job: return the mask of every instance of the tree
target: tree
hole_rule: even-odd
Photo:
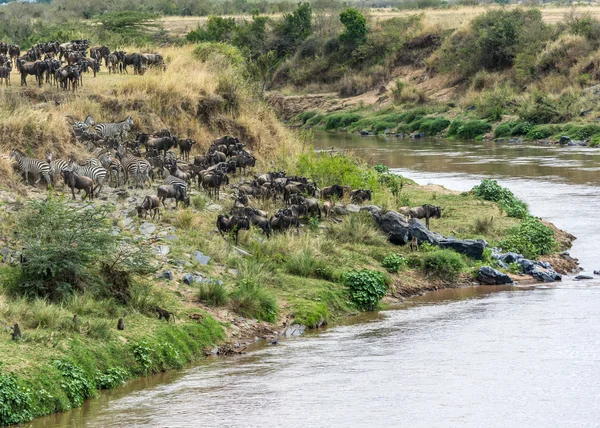
[[[340,14],[340,21],[345,26],[344,30],[340,35],[340,40],[346,44],[352,49],[354,49],[362,44],[366,41],[368,32],[366,19],[356,8],[348,8]]]
[[[292,13],[284,14],[282,19],[276,26],[274,31],[276,39],[275,42],[275,49],[279,57],[283,57],[294,52],[301,42],[310,36],[312,32],[312,6],[308,3],[298,3],[297,7]]]

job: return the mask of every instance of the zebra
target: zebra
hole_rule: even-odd
[[[91,157],[86,160],[85,166],[99,167],[103,167],[102,162],[98,159],[94,157]]]
[[[141,181],[141,187],[144,188],[146,181],[150,181],[150,177],[149,175],[152,169],[150,164],[146,159],[132,155],[125,146],[119,145],[117,149],[117,155],[120,159],[123,170],[124,170],[124,181],[126,185],[128,183],[129,177],[133,177],[136,188]]]
[[[57,176],[61,176],[63,170],[67,169],[68,165],[67,161],[62,159],[58,159],[54,160],[53,157],[53,152],[48,150],[46,153],[46,161],[50,166],[51,170],[50,173],[50,177],[52,181],[53,185],[55,185]]]
[[[83,166],[79,165],[72,159],[68,166],[70,170],[80,175],[93,179],[97,184],[96,188],[93,189],[95,195],[98,195],[102,189],[107,173],[106,169],[101,166],[89,166],[87,165]]]
[[[164,184],[173,186],[177,190],[182,194],[184,198],[187,197],[187,183],[183,180],[176,177],[172,175],[163,167],[163,174],[164,178],[163,180]],[[166,175],[165,173],[166,170]]]
[[[48,188],[52,183],[50,179],[50,165],[44,161],[26,157],[24,153],[17,149],[13,149],[10,154],[10,160],[15,159],[22,173],[25,173],[25,181],[28,185],[28,176],[30,172],[38,176],[38,178],[33,185],[37,185],[43,176]]]
[[[125,120],[115,123],[101,123],[96,125],[94,129],[98,135],[105,139],[108,138],[115,138],[120,137],[122,142],[127,136],[127,133],[132,129],[134,124],[131,116],[128,116]]]
[[[104,153],[100,159],[102,165],[108,172],[110,181],[113,177],[116,178],[116,187],[120,187],[120,182],[121,172],[123,169],[121,162],[116,158],[112,156],[108,153]]]

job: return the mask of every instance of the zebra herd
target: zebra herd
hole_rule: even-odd
[[[130,53],[120,50],[111,51],[107,46],[97,46],[89,48],[89,40],[72,40],[71,42],[61,43],[54,41],[39,43],[33,46],[22,55],[19,46],[0,42],[0,84],[10,85],[10,75],[15,65],[21,77],[21,85],[27,86],[27,76],[31,75],[35,76],[36,82],[41,88],[44,82],[53,83],[64,90],[72,89],[74,91],[83,84],[82,75],[91,71],[95,78],[103,62],[109,73],[127,73],[127,66],[132,64],[135,74],[142,74],[149,68],[159,68],[164,70],[166,66],[163,57],[156,53]]]

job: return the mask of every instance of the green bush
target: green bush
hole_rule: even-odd
[[[382,261],[382,266],[388,270],[388,272],[394,273],[399,271],[402,267],[406,265],[407,261],[402,255],[395,253],[391,253],[386,255]]]
[[[498,124],[494,131],[494,134],[495,138],[499,138],[511,136],[512,134],[512,130],[516,123],[515,121],[508,121],[510,122],[506,122]]]
[[[371,169],[365,169],[359,160],[349,155],[342,153],[322,153],[308,152],[303,154],[298,158],[296,172],[300,175],[304,175],[316,182],[319,187],[323,187],[336,184],[347,185],[356,188],[375,190],[378,184],[377,179],[378,174]]]
[[[542,139],[547,138],[551,136],[560,131],[559,127],[555,125],[537,125],[533,126],[527,134],[527,138],[532,139]]]
[[[356,113],[337,113],[339,114],[334,114],[326,118],[325,127],[326,130],[330,130],[348,127],[359,120],[360,120],[361,116]]]
[[[359,271],[353,271],[347,272],[344,276],[344,285],[350,289],[350,296],[355,305],[361,309],[366,311],[375,310],[379,302],[385,295],[387,291],[384,275],[380,272],[367,269],[363,269]]]
[[[228,303],[229,296],[228,292],[224,285],[215,280],[205,280],[199,287],[196,295],[198,300],[210,306],[224,306]]]
[[[528,209],[526,204],[515,197],[513,193],[510,190],[499,185],[496,180],[488,179],[484,179],[481,183],[473,188],[472,191],[474,195],[482,199],[497,202],[502,209],[506,212],[509,217],[520,218],[525,218],[528,214]]]
[[[389,174],[390,172],[389,167],[383,164],[376,164],[373,168],[375,171],[381,174]]]
[[[64,390],[74,407],[78,407],[82,405],[84,400],[92,396],[95,392],[95,386],[92,380],[89,379],[84,371],[79,367],[67,361],[59,360],[55,360],[54,365],[62,374],[61,388]]]
[[[29,389],[22,387],[15,376],[11,373],[4,373],[0,372],[0,424],[2,426],[22,423],[30,421],[33,417],[31,413],[32,393]]]
[[[515,227],[510,230],[507,237],[503,240],[499,244],[504,251],[509,251],[519,253],[528,258],[535,258],[541,255],[551,254],[557,247],[557,243],[554,237],[554,231],[550,228],[546,226],[538,219],[530,216],[523,220],[521,224]]]
[[[304,111],[294,117],[293,121],[300,124],[301,125],[305,125],[309,119],[313,118],[318,112],[315,110],[310,110],[308,111]]]
[[[586,124],[584,125],[570,125],[563,131],[565,135],[567,135],[573,139],[584,140],[588,139],[600,133],[600,125],[596,124]]]
[[[220,56],[224,57],[232,64],[237,65],[241,65],[245,63],[245,58],[239,49],[227,43],[213,42],[206,42],[202,43],[199,43],[193,51],[193,56],[197,59],[203,62],[207,62],[212,56]]]
[[[452,250],[444,249],[425,253],[422,259],[422,267],[425,273],[436,277],[445,281],[454,281],[457,279],[458,275],[466,266],[461,255]]]
[[[272,322],[276,321],[279,309],[277,299],[263,287],[253,280],[249,278],[244,278],[238,282],[236,290],[230,294],[230,299],[233,310],[243,316],[254,318],[264,321]]]
[[[432,117],[428,118],[424,118],[418,121],[414,122],[417,126],[416,130],[424,132],[428,135],[435,135],[440,133],[446,129],[450,125],[450,121],[442,117]]]
[[[316,113],[316,114],[309,118],[305,123],[306,127],[311,127],[318,126],[322,122],[325,117],[324,115],[320,113]]]
[[[106,372],[96,371],[95,382],[97,388],[102,389],[111,389],[116,387],[124,383],[127,377],[127,370],[119,367],[113,367],[106,370]]]
[[[456,119],[450,126],[448,133],[449,136],[454,136],[463,139],[473,139],[486,133],[491,130],[492,126],[489,122],[482,120],[475,120],[465,121],[460,119]]]

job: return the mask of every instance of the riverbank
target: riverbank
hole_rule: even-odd
[[[339,199],[331,217],[306,217],[299,228],[265,237],[257,228],[240,231],[238,244],[214,231],[217,215],[230,212],[235,189],[230,186],[216,199],[192,186],[190,207],[166,210],[158,220],[138,219],[135,207],[156,190],[107,187],[89,209],[85,203],[62,199],[60,185],[48,195],[46,189],[24,186],[8,162],[3,165],[1,202],[2,278],[0,317],[6,328],[0,340],[2,423],[14,423],[79,406],[100,388],[112,388],[129,379],[176,368],[215,352],[232,353],[242,352],[244,343],[260,338],[272,338],[294,323],[315,327],[365,308],[347,279],[350,272],[367,270],[367,278],[375,278],[389,299],[397,299],[434,289],[471,284],[478,267],[494,263],[488,250],[477,259],[422,243],[418,251],[411,252],[409,247],[393,245],[371,215],[350,202],[348,194]],[[337,184],[372,190],[372,203],[387,212],[429,203],[443,207],[441,219],[431,218],[431,230],[460,239],[484,238],[492,247],[512,237],[527,241],[531,237],[518,234],[526,216],[508,217],[510,207],[469,193],[456,193],[439,186],[422,186],[389,172],[383,165],[375,165],[339,152],[315,154],[310,149],[310,140],[286,130],[252,88],[239,79],[236,68],[224,68],[219,59],[203,63],[195,59],[191,48],[173,49],[164,52],[172,61],[164,74],[150,71],[142,76],[98,75],[74,95],[58,94],[48,88],[11,88],[2,94],[18,102],[0,107],[6,119],[0,146],[5,154],[18,141],[35,157],[43,159],[46,149],[53,149],[57,158],[73,154],[83,162],[91,153],[71,135],[68,120],[91,114],[99,121],[131,114],[138,130],[148,132],[167,127],[181,136],[193,136],[199,141],[191,156],[203,154],[213,139],[227,133],[237,135],[258,159],[253,173],[284,169],[288,175],[304,175],[321,188]],[[125,243],[149,250],[143,264],[151,269],[129,273],[131,266],[119,265],[119,274],[126,278],[127,294],[117,287],[123,285],[99,263],[87,262],[76,281],[67,281],[60,286],[75,286],[69,294],[32,297],[25,285],[37,284],[24,276],[27,265],[20,256],[27,246],[40,244],[36,239],[26,242],[22,218],[30,218],[29,227],[45,227],[52,232],[43,235],[50,240],[72,224],[49,221],[55,213],[97,212],[106,207],[106,216],[95,227]],[[271,215],[284,204],[280,201],[253,199],[250,205]],[[157,306],[176,315],[176,320],[158,320]],[[253,179],[239,172],[231,177],[232,185]],[[10,327],[18,323],[21,334],[12,341]],[[550,253],[570,245],[563,240],[563,247],[552,246]],[[69,246],[77,247],[83,242],[69,240]],[[124,320],[124,329],[118,329],[119,317]],[[61,240],[51,250],[65,246]]]

